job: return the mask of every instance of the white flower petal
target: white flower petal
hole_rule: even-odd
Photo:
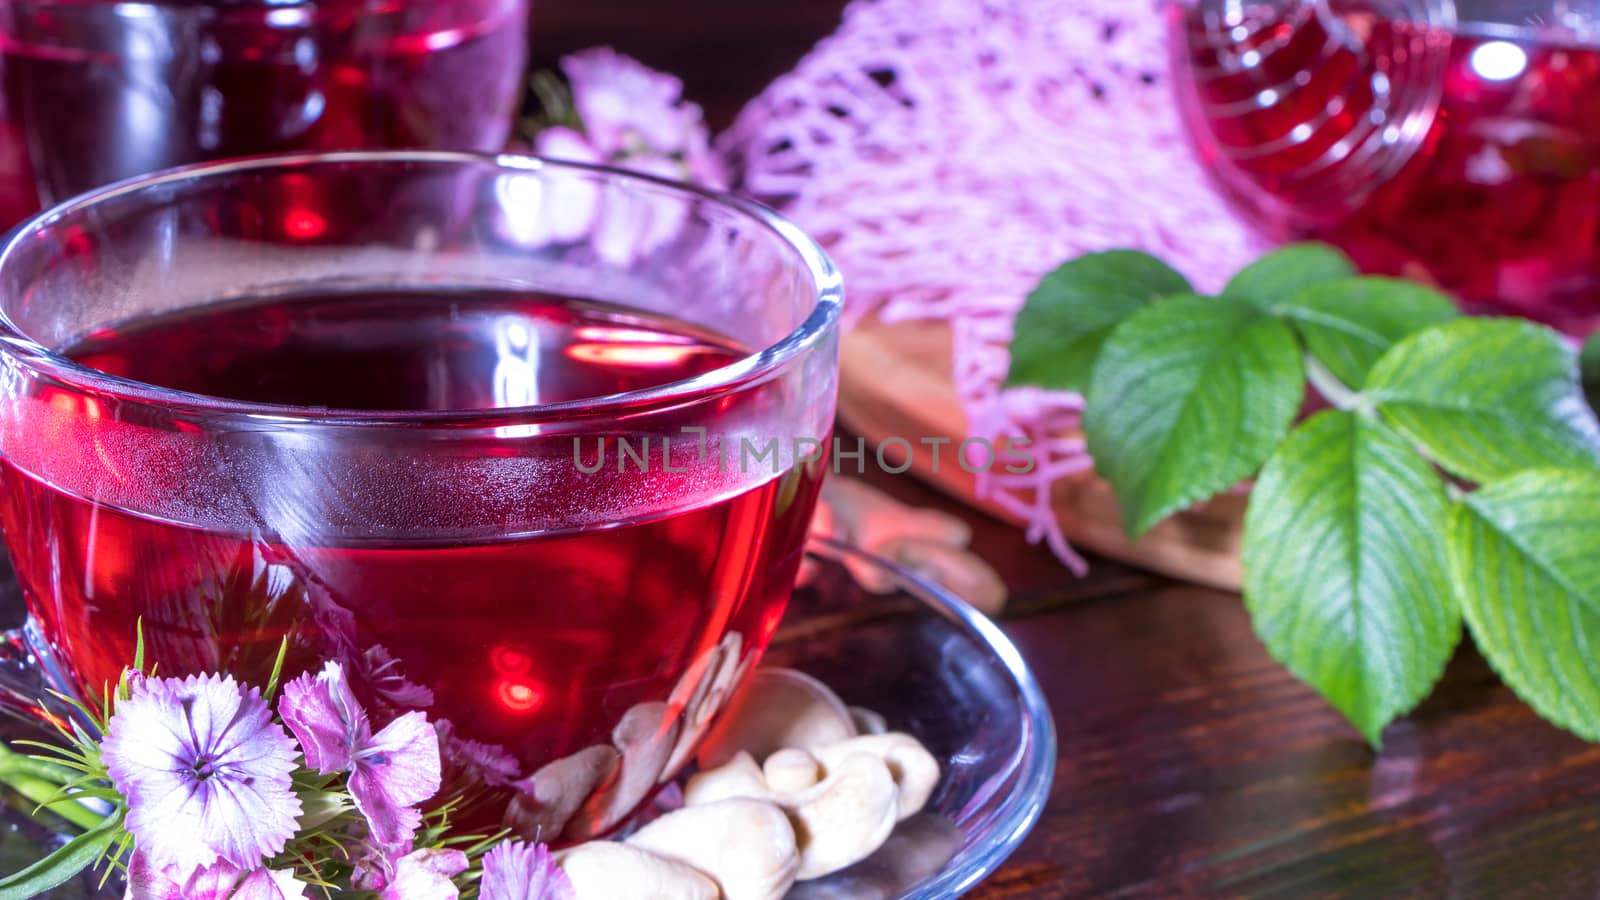
[[[213,675],[174,679],[146,679],[115,709],[100,750],[112,782],[128,801],[126,827],[151,864],[182,880],[222,858],[244,870],[255,869],[263,856],[280,852],[295,830],[300,806],[290,781],[298,753],[294,742],[272,719],[270,710],[255,689],[244,692],[233,679]]]

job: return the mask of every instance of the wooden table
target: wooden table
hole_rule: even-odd
[[[1086,579],[1073,578],[1042,548],[1026,546],[1017,530],[959,507],[909,479],[878,476],[874,482],[907,502],[944,507],[973,522],[978,550],[998,567],[1013,589],[1012,611],[1003,624],[1041,680],[1056,721],[1060,753],[1051,800],[1037,828],[1008,863],[972,896],[980,898],[1262,896],[1285,897],[1588,897],[1600,890],[1600,793],[1600,750],[1543,723],[1506,689],[1469,645],[1458,654],[1439,689],[1415,714],[1389,728],[1379,754],[1317,696],[1270,659],[1254,636],[1238,595],[1200,588],[1097,560]]]
[[[1032,664],[1051,700],[1062,749],[1051,803],[1037,828],[1009,863],[974,894],[979,898],[1150,896],[1563,897],[1596,895],[1600,880],[1600,751],[1544,724],[1506,690],[1471,648],[1462,649],[1433,698],[1386,733],[1383,753],[1375,753],[1321,700],[1272,661],[1254,637],[1239,598],[1096,561],[1089,577],[1075,580],[1042,549],[1026,546],[1017,531],[977,514],[963,513],[974,521],[979,550],[999,567],[1014,591],[1013,614],[1004,625]],[[835,26],[843,0],[699,0],[667,4],[654,0],[537,0],[534,44],[538,61],[603,42],[684,77],[689,96],[705,105],[712,124],[726,125],[741,104]],[[956,507],[907,478],[882,478],[883,487],[918,504]]]

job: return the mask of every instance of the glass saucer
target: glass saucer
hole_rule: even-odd
[[[942,780],[923,812],[901,824],[884,848],[863,862],[827,878],[795,885],[786,900],[927,900],[960,896],[996,869],[1034,826],[1049,793],[1056,756],[1054,728],[1044,697],[1019,652],[995,624],[963,602],[918,577],[852,547],[821,539],[812,543],[809,578],[796,592],[763,663],[800,669],[824,681],[848,703],[880,712],[890,729],[915,735],[942,761]],[[0,818],[0,874],[19,870],[66,840],[18,811],[20,798],[5,793]],[[97,891],[99,876],[87,874],[50,892],[52,899],[73,900],[122,896],[118,879]],[[38,737],[38,731],[9,718],[0,721],[0,738]],[[868,593],[857,581],[860,575],[892,588],[888,593]]]
[[[901,824],[887,845],[866,861],[828,878],[796,885],[787,900],[930,900],[960,896],[998,868],[1034,826],[1048,797],[1057,760],[1054,728],[1045,697],[1015,646],[989,618],[926,580],[848,545],[817,538],[809,548],[816,566],[806,584],[798,588],[763,664],[801,669],[826,683],[848,703],[883,714],[889,729],[915,735],[942,761],[941,781],[923,813]],[[873,595],[862,588],[850,570],[872,582],[880,576],[893,592]]]

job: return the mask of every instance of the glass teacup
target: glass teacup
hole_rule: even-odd
[[[377,719],[421,708],[442,732],[445,753],[490,787],[502,788],[577,756],[589,780],[564,780],[560,796],[519,797],[519,824],[548,839],[606,832],[680,767],[728,693],[766,646],[794,582],[831,432],[841,288],[822,250],[768,210],[734,198],[637,175],[523,157],[400,151],[257,158],[166,172],[84,195],[23,224],[0,252],[0,522],[31,614],[22,639],[54,686],[91,699],[131,661],[139,633],[161,673],[222,671],[259,684],[286,643],[288,675],[340,661]]]

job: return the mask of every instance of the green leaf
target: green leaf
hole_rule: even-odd
[[[1359,389],[1365,382],[1371,367],[1394,343],[1429,326],[1454,319],[1458,314],[1450,298],[1428,287],[1407,280],[1373,277],[1351,277],[1322,282],[1305,287],[1274,308],[1292,322],[1311,354],[1348,388]]]
[[[1294,431],[1264,467],[1252,490],[1243,532],[1244,596],[1255,630],[1273,657],[1315,688],[1376,747],[1386,724],[1414,707],[1436,683],[1460,637],[1460,618],[1451,597],[1443,535],[1450,508],[1440,475],[1404,440],[1381,423],[1340,409],[1317,414]]]
[[[1321,282],[1349,277],[1356,274],[1356,268],[1343,253],[1327,244],[1310,242],[1286,245],[1263,256],[1236,274],[1224,288],[1224,295],[1245,299],[1264,307],[1272,307],[1284,302],[1307,286]]]
[[[1185,296],[1165,300],[1135,312],[1109,336],[1095,365],[1087,397],[1083,428],[1099,474],[1114,487],[1128,534],[1137,536],[1168,515],[1217,494],[1253,474],[1285,437],[1303,398],[1305,384],[1301,352],[1287,325],[1240,299]]]
[[[1364,392],[1381,413],[1429,453],[1436,462],[1456,476],[1481,483],[1537,467],[1591,468],[1600,463],[1600,430],[1578,384],[1576,356],[1559,334],[1523,320],[1463,318],[1421,331],[1395,345],[1373,366]]]
[[[26,900],[33,897],[47,896],[49,892],[96,863],[122,835],[122,815],[118,813],[108,817],[96,826],[73,839],[59,849],[21,871],[0,879],[0,900]]]
[[[271,704],[276,694],[289,647],[289,636],[285,635],[282,639],[264,693],[265,699]]]
[[[1454,509],[1447,537],[1452,573],[1468,624],[1480,650],[1511,688],[1546,719],[1589,740],[1600,740],[1600,553],[1595,552],[1595,535],[1600,533],[1600,475],[1590,471],[1532,469],[1468,495]]]
[[[1106,337],[1129,314],[1163,296],[1190,293],[1192,289],[1183,276],[1153,256],[1133,250],[1113,250],[1073,258],[1043,278],[1017,316],[1011,348],[1012,362],[1005,384],[1081,391],[1086,388],[1091,367]]]

